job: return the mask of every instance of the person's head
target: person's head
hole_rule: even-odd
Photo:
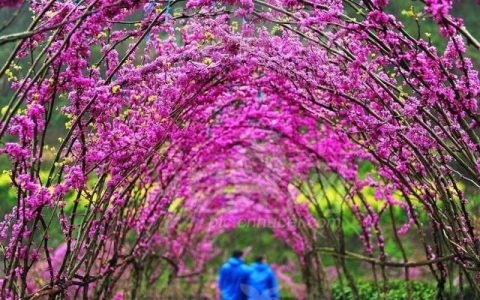
[[[243,255],[243,251],[239,250],[235,250],[234,252],[233,250],[232,257],[237,258],[241,258]]]
[[[266,262],[265,261],[265,257],[264,255],[260,255],[255,258],[255,262],[260,263]]]

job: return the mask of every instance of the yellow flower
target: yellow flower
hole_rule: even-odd
[[[118,93],[120,89],[120,85],[116,85],[112,87],[112,93],[114,94]]]
[[[152,95],[148,97],[148,104],[149,104],[156,100],[157,98],[157,96],[153,95]]]
[[[21,66],[14,63],[12,63],[11,66],[14,70],[20,70],[23,68]]]
[[[5,75],[7,76],[8,81],[16,81],[17,79],[17,78],[10,69],[8,69],[5,71]]]
[[[203,59],[203,63],[206,65],[210,65],[213,61],[211,58],[207,57]]]
[[[277,25],[276,25],[272,27],[271,32],[272,35],[278,35],[282,33],[283,29],[281,26]]]
[[[65,157],[63,161],[63,164],[69,164],[75,161],[73,157],[71,156],[67,156],[69,157]]]
[[[237,21],[233,21],[231,24],[231,28],[233,32],[234,30],[234,32],[238,30],[239,26],[238,22]]]
[[[413,8],[414,7],[410,7],[410,9],[408,10],[402,10],[402,15],[404,15],[408,17],[416,17],[418,16],[415,12]]]
[[[215,38],[214,34],[210,32],[206,32],[205,34],[204,32],[204,39],[209,40],[213,40]]]
[[[3,117],[4,114],[5,116],[8,110],[9,106],[7,106],[9,105],[5,106],[2,108],[0,112]]]

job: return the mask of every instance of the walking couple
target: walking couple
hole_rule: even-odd
[[[255,262],[248,266],[242,261],[243,252],[238,250],[233,252],[232,256],[221,268],[219,274],[219,287],[222,300],[279,300],[279,290],[275,275],[268,265],[265,261],[265,256],[260,256],[255,259]]]

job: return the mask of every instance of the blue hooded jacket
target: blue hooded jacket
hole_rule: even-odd
[[[248,284],[248,300],[279,300],[279,290],[276,278],[273,272],[268,264],[256,262],[250,266],[250,272]]]
[[[221,267],[219,277],[219,286],[221,293],[221,300],[246,300],[246,293],[242,292],[242,287],[246,285],[248,281],[249,269],[240,258],[231,257],[225,264]]]

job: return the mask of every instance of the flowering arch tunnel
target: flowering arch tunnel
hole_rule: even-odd
[[[354,269],[360,262],[377,283],[378,295],[387,295],[391,269],[399,270],[408,288],[408,299],[414,299],[411,276],[414,268],[423,268],[436,283],[438,298],[448,297],[447,289],[458,288],[479,295],[480,245],[474,209],[477,203],[466,194],[476,195],[480,182],[478,111],[479,79],[470,55],[477,56],[480,44],[461,21],[450,14],[452,3],[447,0],[426,0],[397,17],[390,12],[388,0],[291,0],[191,1],[78,0],[0,1],[0,11],[6,21],[0,32],[1,61],[0,78],[7,87],[1,98],[0,147],[4,180],[9,181],[2,197],[15,199],[12,205],[5,204],[3,221],[0,225],[2,268],[1,299],[82,298],[139,297],[139,286],[167,274],[170,280],[200,273],[216,253],[213,249],[215,238],[245,222],[264,221],[272,226],[273,233],[296,253],[309,299],[328,299],[332,296],[325,270],[326,260],[337,270],[342,287],[348,288],[354,298],[361,299]],[[447,46],[441,51],[427,39],[431,34],[407,31],[400,18],[435,24]],[[355,239],[361,246],[353,249],[345,237],[345,225],[358,228]],[[404,246],[407,238],[416,241],[415,255]],[[386,245],[386,238],[401,255],[393,257]]]

